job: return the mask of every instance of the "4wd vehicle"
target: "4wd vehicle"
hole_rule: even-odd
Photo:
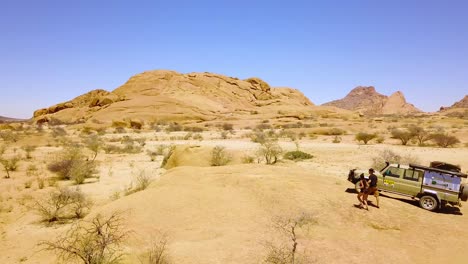
[[[431,162],[430,167],[411,164],[407,165],[399,164],[388,164],[379,172],[374,173],[378,178],[378,190],[393,193],[419,199],[419,203],[422,208],[431,211],[438,209],[447,204],[454,206],[461,206],[461,201],[468,201],[468,184],[462,182],[462,178],[467,178],[467,174],[461,173],[460,167],[442,162]],[[357,189],[360,175],[363,174],[366,179],[368,178],[368,173],[354,169],[349,171],[348,180],[356,185]]]

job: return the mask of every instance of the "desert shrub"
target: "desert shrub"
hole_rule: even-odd
[[[249,136],[252,142],[257,143],[263,144],[264,143],[271,138],[267,133],[259,131],[255,131],[255,132],[249,134]]]
[[[0,133],[0,139],[2,139],[6,142],[17,142],[19,139],[19,135],[16,133],[10,130],[1,130]]]
[[[220,134],[220,138],[223,139],[228,139],[229,138],[228,133],[227,131],[222,131]]]
[[[255,128],[255,130],[261,131],[266,129],[270,129],[273,127],[269,124],[265,123],[260,123],[262,124],[258,124]]]
[[[36,146],[30,145],[25,145],[27,146],[23,146],[22,149],[25,151],[26,155],[26,159],[30,159],[32,158],[31,154],[36,148]]]
[[[149,248],[141,258],[140,256],[140,263],[143,264],[170,264],[171,262],[167,250],[168,252],[167,247],[168,242],[166,236],[161,236],[159,239],[152,242]]]
[[[397,129],[392,129],[391,132],[392,137],[400,140],[402,145],[407,145],[407,144],[414,136],[411,132],[407,130]]]
[[[337,136],[335,136],[332,142],[333,143],[341,143],[342,139],[341,137]]]
[[[127,127],[127,122],[118,120],[113,120],[112,123],[112,127],[117,128],[123,128]]]
[[[32,184],[32,180],[26,180],[28,181],[24,182],[24,186],[26,190],[27,189],[31,188]]]
[[[123,127],[117,127],[114,129],[114,133],[119,134],[126,133],[126,129]]]
[[[233,130],[233,124],[229,123],[223,123],[222,125],[222,129],[226,131],[230,131]]]
[[[125,195],[128,195],[144,190],[150,185],[151,181],[152,181],[150,176],[146,174],[147,173],[143,170],[142,169],[136,177],[135,181],[135,185],[134,189],[133,187],[130,187],[126,190]],[[131,186],[133,186],[134,185],[132,181],[132,183]]]
[[[183,127],[180,124],[176,123],[172,123],[168,125],[165,130],[166,132],[170,132],[183,131]]]
[[[137,130],[141,130],[144,124],[144,122],[143,121],[135,120],[131,120],[129,126],[130,124],[130,128]]]
[[[456,144],[460,143],[460,141],[457,137],[443,133],[439,133],[432,135],[432,137],[431,138],[437,146],[445,148],[456,145]]]
[[[100,149],[102,149],[103,143],[103,142],[99,136],[97,135],[91,135],[84,140],[84,144],[87,148],[93,152],[93,155],[92,160],[93,162],[96,158],[98,154]]]
[[[405,164],[409,164],[411,163],[416,164],[420,162],[418,158],[415,156],[409,154],[407,155],[400,155],[393,151],[389,149],[384,149],[384,150],[378,153],[372,158],[373,162],[372,167],[378,170],[380,170],[384,168],[386,164],[385,162],[394,163]]]
[[[92,204],[91,200],[90,200],[83,194],[79,188],[74,189],[66,188],[61,188],[50,191],[45,198],[36,201],[33,209],[41,216],[43,221],[52,222],[65,219],[74,218],[82,218],[85,214],[90,208]]]
[[[431,139],[432,135],[430,132],[426,130],[422,127],[414,125],[412,125],[408,128],[410,132],[417,141],[420,146],[424,145],[425,142]]]
[[[232,159],[232,157],[226,152],[225,147],[221,146],[217,146],[215,147],[214,147],[211,153],[211,160],[210,162],[211,166],[223,166],[229,163]]]
[[[43,250],[52,251],[56,253],[58,258],[64,263],[73,263],[80,262],[86,264],[102,264],[119,263],[124,253],[121,253],[122,245],[130,233],[124,229],[122,214],[116,213],[112,213],[109,217],[105,217],[98,215],[89,221],[82,221],[72,227],[63,235],[48,241],[41,241],[39,244]]]
[[[288,138],[292,141],[295,141],[298,137],[296,133],[294,131],[290,130],[285,130],[285,129],[280,131],[278,136],[282,138]]]
[[[36,178],[37,184],[39,189],[43,189],[45,185],[44,182],[44,178],[42,177],[38,177]]]
[[[197,140],[202,141],[203,140],[203,136],[199,133],[197,133],[193,135],[192,138],[193,140]]]
[[[276,141],[272,140],[269,140],[265,142],[261,144],[261,145],[257,151],[259,156],[263,157],[265,160],[266,164],[270,165],[276,163],[280,154],[282,153],[282,149]]]
[[[276,217],[273,221],[273,226],[275,229],[275,233],[280,233],[283,237],[284,241],[280,244],[270,243],[265,243],[266,251],[266,256],[263,263],[272,264],[290,264],[313,263],[312,259],[304,253],[298,250],[299,244],[299,239],[298,234],[303,228],[312,224],[316,223],[315,219],[308,214],[303,213],[303,214],[297,217],[292,217],[288,218],[284,217]]]
[[[386,139],[382,136],[377,136],[377,139],[376,137],[375,141],[380,144],[384,142],[385,140]]]
[[[346,134],[346,131],[339,128],[324,128],[320,129],[317,129],[312,132],[319,135],[331,135],[335,136],[338,135],[342,135]]]
[[[297,150],[294,151],[286,152],[283,156],[283,158],[290,160],[295,160],[293,161],[301,160],[310,159],[314,156],[308,153]]]
[[[21,158],[17,155],[13,157],[7,158],[5,156],[4,158],[2,153],[0,153],[0,163],[3,167],[4,170],[6,174],[5,178],[10,178],[10,172],[15,171],[18,169],[18,164]]]
[[[169,159],[173,153],[175,149],[175,147],[176,146],[172,145],[168,148],[168,150],[164,156],[163,159],[161,166],[162,167],[164,167],[167,163]]]
[[[365,143],[363,144],[366,144],[371,140],[377,137],[377,136],[378,135],[369,133],[363,132],[358,132],[360,133],[356,134],[355,139],[359,142],[361,141]]]
[[[254,162],[254,157],[248,155],[244,155],[243,157],[242,155],[241,162],[246,164],[250,164]]]
[[[75,146],[70,146],[65,149],[58,154],[54,161],[48,164],[47,168],[52,172],[56,173],[59,179],[64,180],[69,180],[71,179],[75,181],[75,183],[79,184],[83,183],[86,178],[93,177],[96,171],[96,164],[92,161],[88,161],[85,155],[83,155],[79,147]]]

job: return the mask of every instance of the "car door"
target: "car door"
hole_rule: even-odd
[[[389,166],[383,173],[383,180],[382,184],[379,184],[379,188],[386,191],[393,192],[401,193],[400,188],[401,190],[401,179],[404,177],[405,169],[403,168]]]

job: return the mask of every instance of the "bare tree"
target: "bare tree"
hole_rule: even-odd
[[[38,244],[45,250],[56,251],[57,257],[66,263],[77,260],[83,263],[88,264],[118,263],[124,254],[121,251],[122,245],[130,232],[124,229],[122,214],[118,213],[113,213],[109,216],[105,217],[98,215],[89,221],[82,221],[73,226],[68,232],[54,240],[48,241],[43,241]]]
[[[140,257],[140,263],[143,264],[167,264],[171,263],[170,259],[167,252],[168,250],[168,243],[167,236],[163,234],[159,239],[153,241],[150,246],[149,250],[146,253],[141,259]]]
[[[278,231],[285,235],[286,235],[288,243],[278,246],[271,243],[268,244],[268,250],[266,258],[264,263],[275,264],[297,264],[302,262],[298,256],[298,247],[299,243],[297,234],[298,230],[305,226],[314,222],[314,220],[312,216],[303,212],[302,214],[296,217],[278,217],[273,220],[273,225],[276,231]]]

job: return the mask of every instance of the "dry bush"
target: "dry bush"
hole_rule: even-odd
[[[222,127],[222,129],[226,131],[230,131],[233,130],[233,124],[227,123],[223,123],[221,127]]]
[[[5,178],[10,178],[10,172],[15,171],[17,170],[18,166],[18,164],[21,159],[19,156],[15,156],[10,158],[3,157],[3,156],[0,152],[0,163],[3,167],[6,174]]]
[[[359,132],[355,137],[356,141],[360,142],[361,140],[365,144],[367,145],[368,142],[373,139],[377,137],[377,136],[378,135],[364,132]]]
[[[30,159],[32,158],[31,153],[38,147],[31,145],[27,145],[22,147],[22,148],[25,152],[26,154],[26,159]]]
[[[380,152],[375,156],[373,157],[373,161],[372,168],[379,170],[379,171],[385,167],[386,163],[387,162],[391,163],[408,164],[413,163],[411,164],[416,164],[420,162],[418,158],[415,156],[409,154],[407,155],[400,155],[396,153],[389,149],[384,149],[384,150]]]
[[[456,145],[456,144],[460,143],[460,141],[457,137],[443,133],[439,133],[432,135],[431,139],[435,142],[434,143],[440,147],[446,148],[452,146]]]
[[[299,245],[298,238],[298,233],[306,226],[316,223],[316,220],[309,214],[304,213],[296,217],[276,217],[273,221],[273,226],[275,231],[283,235],[285,241],[279,244],[271,243],[272,242],[266,244],[266,248],[267,252],[263,263],[272,264],[294,264],[311,263],[311,259],[306,255],[300,253],[298,249]]]
[[[17,142],[19,139],[19,135],[16,133],[10,130],[4,130],[0,131],[0,139],[2,139],[6,142]]]
[[[53,240],[47,241],[43,241],[39,243],[43,250],[54,251],[63,263],[78,262],[88,264],[120,263],[123,253],[121,253],[122,245],[130,233],[124,228],[122,214],[114,213],[107,217],[99,215],[88,221],[82,221],[75,225],[67,232],[63,235]]]
[[[229,163],[232,159],[232,158],[226,151],[225,147],[221,146],[215,146],[212,151],[211,154],[211,160],[210,162],[211,166],[223,166]]]
[[[271,165],[276,163],[278,159],[279,155],[281,155],[282,151],[282,149],[276,141],[272,140],[269,140],[265,142],[261,144],[261,145],[257,151],[258,156],[263,157],[266,163],[266,164]]]
[[[101,138],[97,135],[92,135],[84,139],[84,144],[87,148],[93,152],[93,155],[92,160],[93,162],[96,158],[98,154],[100,149],[102,149],[103,145],[103,142]]]
[[[400,140],[402,145],[407,145],[407,144],[414,136],[411,132],[407,130],[397,129],[392,129],[391,132],[392,137]]]
[[[341,135],[345,135],[346,133],[346,131],[342,129],[338,128],[323,128],[321,129],[317,129],[313,130],[313,133],[319,135],[334,135],[332,136]],[[320,124],[321,128],[323,124]]]
[[[170,264],[171,262],[167,250],[168,252],[168,243],[167,236],[163,235],[163,236],[158,239],[159,240],[154,240],[151,244],[149,248],[141,258],[140,256],[140,263],[143,264]]]
[[[96,164],[92,161],[88,161],[86,157],[82,153],[78,146],[70,146],[59,153],[55,159],[55,161],[51,162],[47,167],[50,171],[56,173],[60,180],[68,180],[72,179],[78,184],[83,183],[86,178],[93,177],[96,172]]]
[[[245,164],[250,164],[254,162],[255,158],[251,156],[247,155],[244,155],[243,157],[242,155],[241,162]]]
[[[162,169],[167,163],[169,159],[173,153],[175,149],[175,147],[176,146],[173,145],[169,146],[168,150],[164,156],[163,159],[161,166]]]
[[[177,123],[173,123],[169,124],[166,128],[165,131],[169,133],[170,132],[184,131],[183,130],[183,126]]]
[[[32,209],[36,211],[42,218],[43,221],[52,222],[65,219],[76,218],[82,218],[85,214],[90,208],[92,204],[91,200],[84,195],[79,188],[74,189],[66,188],[61,188],[50,191],[45,198],[36,201],[34,206]]]
[[[426,130],[422,127],[414,125],[410,125],[408,129],[409,129],[410,133],[417,139],[419,147],[424,145],[426,141],[430,140],[432,138],[432,134],[428,131]]]
[[[199,133],[195,133],[197,134],[194,134],[192,138],[195,140],[203,141],[201,140],[203,140],[203,136]]]

